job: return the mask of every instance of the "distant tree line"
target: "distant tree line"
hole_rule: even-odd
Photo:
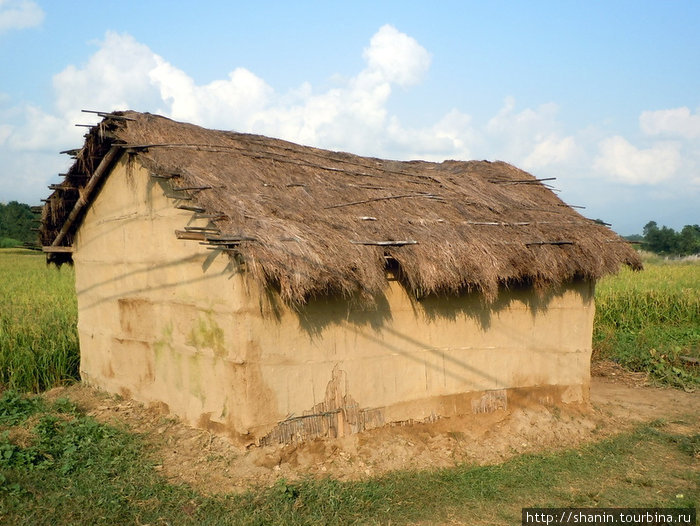
[[[639,235],[627,236],[627,240],[640,242],[643,249],[662,255],[671,255],[682,256],[700,254],[700,225],[685,225],[679,233],[672,228],[664,226],[660,227],[655,221],[650,221],[643,227],[643,235]]]
[[[11,201],[6,204],[0,203],[0,248],[22,245],[24,243],[31,243],[35,244],[37,240],[37,233],[31,230],[39,225],[35,222],[39,215],[32,211],[30,206],[16,201]]]

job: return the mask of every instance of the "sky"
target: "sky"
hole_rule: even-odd
[[[99,118],[80,110],[111,111],[125,109],[150,112],[212,128],[258,133],[318,147],[390,159],[459,160],[504,160],[541,178],[552,177],[561,198],[588,217],[607,221],[620,234],[640,233],[649,220],[677,229],[700,220],[700,1],[448,1],[268,2],[124,0],[113,2],[46,0],[0,0],[0,200],[39,204],[72,161],[59,151],[81,146],[85,129],[74,124],[95,124]]]

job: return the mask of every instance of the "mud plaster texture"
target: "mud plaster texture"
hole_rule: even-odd
[[[440,419],[430,423],[393,425],[339,438],[319,438],[298,444],[242,448],[215,434],[188,426],[152,407],[116,397],[83,385],[55,389],[47,393],[49,397],[67,396],[100,421],[120,425],[142,434],[151,452],[149,459],[168,480],[178,483],[186,483],[205,493],[227,493],[244,491],[259,485],[267,486],[282,478],[293,480],[303,477],[330,477],[340,480],[360,480],[396,470],[449,467],[459,463],[497,464],[517,454],[565,449],[601,439],[628,429],[637,423],[662,418],[685,427],[682,432],[700,433],[700,395],[677,390],[640,386],[640,378],[612,366],[606,366],[607,376],[593,378],[590,404],[568,405],[563,408],[534,404],[516,409],[499,409],[490,413]]]
[[[192,212],[180,209],[168,194],[170,181],[153,179],[139,163],[126,155],[118,162],[84,217],[74,243],[82,376],[85,383],[166,410],[186,423],[223,436],[242,446],[294,443],[319,436],[340,437],[394,423],[431,421],[439,418],[505,409],[521,397],[538,402],[585,403],[588,396],[594,285],[581,280],[540,295],[527,288],[506,290],[488,307],[480,296],[468,293],[460,297],[412,297],[395,279],[371,309],[360,308],[350,299],[329,298],[310,300],[306,306],[295,311],[280,303],[272,292],[260,290],[228,256],[202,247],[197,241],[177,239],[174,232],[188,226],[206,227],[208,219],[196,218]]]

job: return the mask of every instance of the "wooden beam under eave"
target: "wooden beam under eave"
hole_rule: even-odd
[[[195,240],[202,241],[206,240],[205,234],[201,232],[192,232],[181,230],[175,230],[175,232],[177,239],[190,240]]]
[[[73,247],[65,246],[42,246],[42,251],[46,253],[72,253],[73,251]]]

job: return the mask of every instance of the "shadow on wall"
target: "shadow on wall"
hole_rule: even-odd
[[[117,294],[101,296],[93,302],[80,307],[84,309],[94,308],[102,304],[114,301],[124,297],[130,297],[156,290],[164,290],[175,289],[180,286],[201,283],[215,279],[225,279],[234,273],[233,262],[222,271],[210,274],[203,273],[201,277],[164,283],[159,285],[121,290]],[[113,275],[107,279],[93,283],[89,286],[78,290],[78,295],[90,292],[106,285],[122,281],[127,278],[142,277],[150,273],[189,264],[198,264],[201,259],[201,254],[193,254],[193,255],[170,261],[166,264],[161,264],[155,267],[147,263],[141,268]]]
[[[513,303],[523,303],[533,316],[546,313],[552,301],[568,292],[573,292],[579,295],[584,305],[589,305],[593,300],[593,286],[586,286],[586,281],[578,280],[558,287],[550,287],[546,289],[536,289],[526,284],[511,284],[501,287],[497,300],[487,303],[478,291],[465,292],[459,296],[444,296],[433,294],[418,298],[402,283],[399,283],[417,319],[423,319],[428,322],[439,320],[456,321],[465,317],[476,321],[482,330],[487,331],[491,326],[493,316],[509,308]],[[391,305],[386,295],[375,295],[374,304],[362,303],[359,298],[314,298],[295,310],[301,328],[312,336],[319,336],[324,329],[332,325],[349,324],[359,327],[368,327],[374,330],[387,330],[386,323],[392,319]],[[273,296],[274,292],[268,291],[268,295]]]
[[[380,295],[370,309],[359,304],[357,300],[332,298],[310,300],[306,305],[296,311],[300,327],[312,337],[320,337],[324,329],[334,326],[343,326],[348,332],[353,333],[366,342],[380,346],[390,353],[401,356],[460,383],[466,383],[478,377],[483,382],[495,385],[499,383],[498,372],[456,357],[455,354],[436,347],[427,339],[409,335],[392,324],[392,305],[386,295]],[[559,287],[536,291],[525,285],[502,288],[498,298],[493,303],[487,304],[480,293],[470,292],[460,296],[443,296],[431,295],[418,299],[402,286],[400,290],[404,294],[417,321],[422,319],[429,323],[440,320],[454,322],[466,318],[473,319],[484,332],[492,328],[492,318],[516,303],[524,304],[532,317],[546,312],[553,300],[567,293],[577,294],[586,308],[593,300],[593,287],[587,282],[580,280]],[[509,338],[518,339],[518,332],[508,332]],[[426,360],[426,356],[433,356]]]
[[[517,303],[524,304],[533,316],[546,312],[552,300],[572,291],[580,296],[584,305],[588,305],[593,299],[593,287],[580,279],[558,287],[534,288],[526,283],[509,283],[502,286],[495,302],[487,303],[480,292],[465,290],[460,296],[431,294],[418,298],[403,282],[390,277],[389,283],[398,283],[416,318],[429,322],[439,320],[457,321],[466,317],[477,322],[483,331],[490,328],[493,316]],[[312,337],[320,336],[326,327],[349,324],[358,327],[367,327],[375,331],[386,329],[393,316],[390,301],[385,293],[373,295],[373,302],[369,302],[359,294],[346,298],[338,296],[315,297],[309,298],[306,304],[291,309],[298,318],[300,328]],[[223,270],[211,271],[210,266],[219,256],[228,257],[222,250],[214,250],[203,258],[201,252],[154,266],[146,264],[141,268],[123,272],[79,290],[78,293],[85,293],[110,283],[183,265],[201,264],[202,274],[197,277],[148,287],[122,291],[112,296],[103,296],[82,308],[93,308],[100,304],[126,296],[131,296],[157,289],[174,289],[183,285],[190,285],[214,279],[229,279],[238,273],[246,274],[245,265],[231,257]],[[261,314],[279,320],[288,308],[284,303],[277,287],[253,283],[248,278],[244,293],[257,297]]]

